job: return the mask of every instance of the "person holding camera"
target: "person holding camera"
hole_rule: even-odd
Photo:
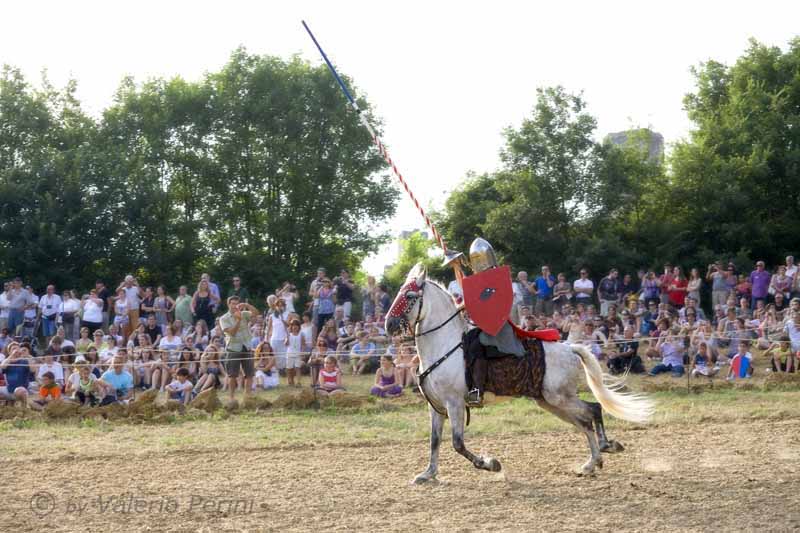
[[[226,354],[225,359],[225,367],[228,378],[228,389],[231,402],[233,402],[240,371],[244,373],[245,378],[244,385],[244,393],[245,399],[252,387],[252,379],[254,375],[254,362],[252,353],[249,349],[251,341],[251,334],[249,323],[251,319],[258,311],[255,307],[247,303],[241,302],[239,296],[232,296],[227,299],[228,312],[220,318],[220,325],[225,336]]]
[[[351,281],[349,272],[345,269],[342,269],[339,277],[334,278],[333,282],[336,289],[337,303],[343,310],[343,317],[348,319],[351,317],[353,292],[355,288],[355,284]]]

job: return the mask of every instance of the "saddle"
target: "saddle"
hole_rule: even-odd
[[[540,338],[520,338],[525,351],[522,357],[512,354],[503,353],[494,346],[486,346],[480,342],[481,329],[476,328],[466,332],[463,339],[465,350],[465,368],[467,384],[470,389],[477,386],[483,391],[488,391],[500,396],[508,396],[538,398],[542,397],[541,391],[546,369],[544,348]]]

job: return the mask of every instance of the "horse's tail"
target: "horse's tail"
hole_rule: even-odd
[[[624,381],[614,379],[604,373],[594,355],[586,346],[574,344],[570,346],[574,353],[578,355],[585,372],[588,386],[603,408],[612,415],[621,419],[637,423],[647,423],[652,416],[655,410],[654,402],[646,396],[641,394],[619,392],[620,388],[624,385]]]

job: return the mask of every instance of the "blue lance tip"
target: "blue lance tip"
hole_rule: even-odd
[[[305,21],[301,21],[305,29],[316,46],[325,62],[341,88],[351,105],[358,111],[358,107],[353,97],[352,97],[345,84],[336,71],[332,64],[308,26]]]

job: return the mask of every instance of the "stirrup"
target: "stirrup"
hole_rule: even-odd
[[[466,398],[466,402],[469,407],[483,407],[483,400],[481,392],[479,388],[474,388],[469,391]]]

